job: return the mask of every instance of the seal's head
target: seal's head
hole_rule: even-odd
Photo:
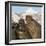
[[[31,23],[32,19],[32,16],[28,15],[26,15],[26,21],[28,24]]]

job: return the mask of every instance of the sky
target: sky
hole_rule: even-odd
[[[18,13],[19,14],[27,12],[33,12],[33,13],[37,12],[41,12],[41,7],[31,7],[19,6],[12,6],[12,13]]]
[[[12,17],[15,23],[16,21],[18,24],[18,22],[20,18],[18,16],[17,17],[15,13],[19,14],[26,13],[33,13],[31,14],[36,13],[34,14],[39,13],[37,14],[41,13],[41,7],[31,7],[19,6],[12,6],[12,15],[13,17]],[[41,20],[40,21],[38,20],[42,17],[39,15],[36,16],[32,15],[34,19],[38,21],[40,24]],[[40,18],[36,18],[39,17],[40,16]],[[25,17],[24,15],[23,17]],[[13,15],[14,15],[15,16],[13,16]]]

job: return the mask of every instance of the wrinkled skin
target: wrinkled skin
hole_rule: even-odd
[[[19,22],[20,23],[12,23],[12,28],[15,32],[15,39],[32,39],[41,38],[41,25],[35,21],[32,17],[32,16],[27,15],[26,18],[26,23],[28,24],[25,24],[24,19],[20,19]]]

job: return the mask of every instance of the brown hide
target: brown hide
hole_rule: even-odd
[[[28,15],[27,17],[26,15],[26,23],[27,21],[26,28],[27,26],[29,30],[28,30],[30,33],[33,39],[37,38],[41,38],[41,25],[35,21],[32,17]]]
[[[16,39],[19,39],[17,38],[22,39],[31,39],[32,38],[30,33],[29,35],[29,33],[28,28],[27,28],[25,23],[23,19],[20,19],[19,22],[19,26],[17,30],[19,31],[16,31],[16,37],[17,35]]]
[[[12,28],[14,32],[15,30],[15,39],[32,39],[41,38],[41,25],[35,21],[32,17],[33,16],[28,15],[27,14],[26,19],[27,24],[25,24],[24,19],[20,19],[18,24],[16,23],[11,24],[13,25]]]

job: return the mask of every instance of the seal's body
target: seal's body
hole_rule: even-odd
[[[23,19],[20,19],[19,21],[19,25],[17,30],[15,31],[16,33],[16,37],[17,35],[16,39],[31,39],[32,38],[30,33],[29,35],[28,28],[26,26],[26,25]]]

